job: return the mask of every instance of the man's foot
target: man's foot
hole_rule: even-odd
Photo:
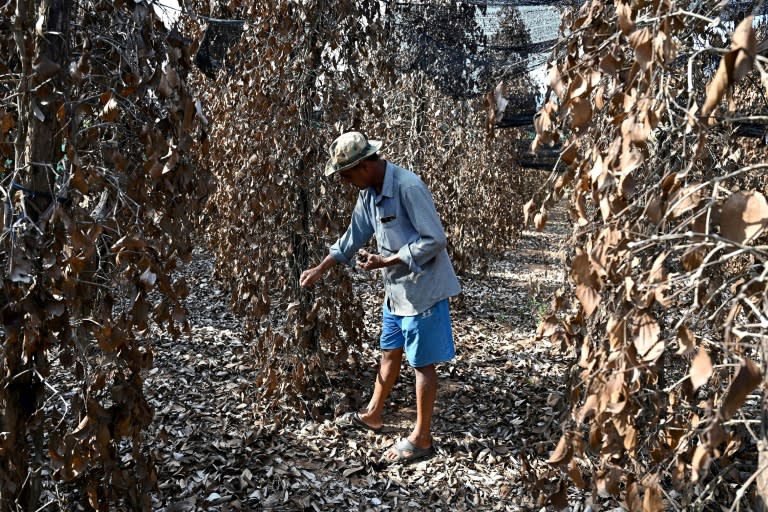
[[[353,428],[370,431],[377,433],[381,432],[383,426],[374,427],[374,426],[368,424],[363,420],[358,412],[348,412],[339,418],[337,422],[340,426],[347,428]]]
[[[389,463],[400,463],[407,464],[430,457],[436,452],[431,444],[427,447],[419,447],[415,445],[407,438],[404,438],[399,441],[390,447],[384,455],[384,460]]]

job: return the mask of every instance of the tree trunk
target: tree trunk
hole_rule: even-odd
[[[309,189],[313,180],[309,174],[316,171],[305,166],[305,157],[300,157],[299,168],[298,192],[299,200],[299,221],[301,228],[301,232],[294,236],[294,244],[296,268],[294,270],[294,285],[300,301],[303,325],[300,339],[302,346],[313,352],[318,352],[320,348],[320,334],[317,321],[313,316],[311,312],[314,300],[314,294],[302,293],[298,283],[302,271],[309,266],[311,259],[311,248],[309,244],[309,226],[314,220]],[[322,45],[316,44],[319,32],[318,28],[325,10],[325,3],[320,3],[317,7],[315,23],[305,49],[307,53],[306,60],[308,69],[316,70],[322,65]],[[307,78],[301,89],[302,95],[299,108],[303,115],[303,123],[299,125],[299,129],[303,131],[307,129],[312,119],[313,103],[311,99],[314,95],[317,87],[315,83],[315,72],[307,73]]]
[[[59,72],[50,77],[50,85],[45,85],[47,73],[43,71],[34,72],[34,76],[24,75],[23,80],[39,89],[35,91],[28,89],[21,91],[23,95],[20,101],[24,101],[26,114],[25,124],[27,128],[25,136],[23,160],[17,162],[17,167],[20,171],[22,184],[29,192],[25,192],[24,198],[27,208],[27,213],[35,221],[55,199],[54,181],[55,177],[54,169],[63,156],[61,145],[61,132],[56,121],[58,101],[48,101],[46,106],[38,98],[55,89],[61,92],[61,71],[67,68],[66,62],[69,14],[71,9],[71,0],[44,0],[38,5],[37,12],[31,12],[32,17],[27,19],[34,23],[43,18],[45,30],[44,35],[38,34],[35,39],[33,64],[41,71],[46,67],[43,63],[51,62],[47,66],[58,66]]]
[[[28,0],[17,0],[13,33],[21,67],[17,90],[17,131],[14,146],[15,169],[12,185],[20,194],[15,210],[5,212],[36,224],[54,201],[55,166],[61,158],[61,140],[57,123],[57,101],[61,88],[60,72],[64,69],[68,35],[68,22],[71,0],[44,0],[37,4]],[[44,327],[30,325],[27,316],[6,312],[3,318],[5,353],[4,369],[8,376],[3,390],[5,406],[0,417],[2,430],[6,432],[5,461],[0,465],[4,478],[0,487],[0,510],[36,510],[41,491],[40,474],[45,454],[42,422],[34,415],[40,405],[43,385],[39,377],[38,368],[45,364],[43,352],[33,350],[27,354],[26,344],[44,335]],[[21,232],[8,251],[13,262],[16,251],[31,263],[31,273],[40,265],[39,248],[45,245],[39,229],[29,228]],[[36,286],[26,291],[33,294],[48,293]]]

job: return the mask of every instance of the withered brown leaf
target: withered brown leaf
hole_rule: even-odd
[[[742,244],[750,242],[768,227],[768,202],[762,193],[755,191],[739,191],[730,195],[722,207],[720,217],[720,232],[722,236],[737,243]]]
[[[749,359],[744,359],[735,376],[731,382],[722,401],[721,406],[719,411],[720,417],[726,420],[731,418],[741,407],[745,403],[747,396],[762,382],[762,370]]]

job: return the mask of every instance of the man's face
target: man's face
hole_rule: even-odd
[[[349,183],[358,188],[361,189],[367,188],[368,184],[365,180],[363,175],[364,163],[361,162],[354,166],[338,173],[341,180],[346,183]]]

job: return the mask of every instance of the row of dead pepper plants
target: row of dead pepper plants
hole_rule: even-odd
[[[231,12],[247,22],[228,64],[211,83],[196,73],[194,83],[202,104],[191,95],[186,76],[197,44],[165,29],[147,4],[18,0],[2,6],[0,146],[2,153],[2,347],[0,467],[2,509],[34,509],[43,493],[61,492],[58,505],[105,509],[116,503],[147,510],[156,476],[142,433],[153,417],[143,394],[142,372],[152,365],[151,322],[175,334],[184,326],[184,283],[171,280],[172,268],[191,253],[188,227],[208,193],[210,169],[218,181],[207,201],[200,226],[217,257],[217,273],[231,284],[234,309],[246,316],[263,371],[258,384],[277,424],[297,414],[325,414],[324,392],[337,364],[354,357],[362,336],[361,310],[348,277],[340,270],[311,293],[298,288],[299,272],[323,256],[328,243],[344,228],[351,193],[320,175],[327,145],[340,130],[358,129],[387,141],[386,156],[421,173],[437,195],[458,268],[471,270],[508,247],[520,231],[517,212],[531,180],[515,167],[510,135],[487,133],[479,99],[450,97],[456,90],[434,82],[435,69],[396,69],[398,19],[374,1],[231,3]],[[542,228],[550,206],[568,192],[575,225],[571,265],[574,288],[559,295],[539,331],[577,349],[580,363],[571,376],[573,413],[549,462],[558,470],[538,482],[555,504],[563,504],[570,482],[624,502],[630,510],[704,509],[709,499],[737,506],[763,493],[764,422],[753,411],[763,403],[754,393],[765,375],[766,279],[764,152],[727,136],[733,123],[742,122],[765,92],[765,65],[750,17],[737,25],[725,45],[715,3],[644,2],[605,4],[594,0],[567,17],[550,76],[552,94],[536,122],[538,147],[556,142],[564,147],[558,172],[526,211]],[[48,377],[53,369],[71,373],[75,389],[57,389]],[[196,165],[190,165],[190,150],[199,149]]]
[[[538,333],[572,348],[577,360],[568,379],[571,385],[570,412],[549,461],[551,468],[535,483],[552,504],[563,506],[573,486],[589,491],[595,502],[621,504],[630,511],[764,509],[768,491],[768,443],[764,392],[768,358],[768,169],[765,140],[733,137],[736,124],[766,122],[768,83],[765,31],[751,16],[730,21],[717,2],[682,2],[667,0],[606,2],[590,0],[563,18],[562,37],[550,61],[548,98],[537,118],[535,146],[562,143],[560,162],[544,188],[526,205],[525,216],[542,230],[550,208],[562,199],[568,205],[574,227],[568,266],[573,286],[558,293]]]
[[[2,4],[0,51],[0,149],[4,164],[0,171],[2,287],[0,293],[2,368],[0,375],[0,510],[79,507],[106,510],[114,506],[148,510],[157,478],[149,441],[143,438],[154,412],[144,396],[143,377],[153,363],[153,325],[175,336],[188,327],[182,305],[187,285],[172,276],[177,265],[190,257],[193,247],[191,227],[196,225],[216,255],[218,275],[231,284],[234,310],[245,315],[263,371],[258,383],[264,407],[273,409],[275,426],[291,416],[327,414],[328,377],[339,364],[354,356],[363,338],[361,305],[353,298],[351,280],[341,270],[311,293],[298,288],[299,272],[323,256],[329,242],[343,230],[353,194],[321,175],[327,145],[341,130],[358,129],[385,140],[393,159],[422,173],[438,195],[449,199],[441,205],[459,268],[474,268],[509,246],[520,230],[519,217],[504,215],[522,205],[524,176],[516,171],[505,137],[487,132],[478,91],[458,100],[431,84],[432,60],[394,76],[391,56],[402,50],[388,34],[409,28],[378,2],[286,1],[218,6],[186,4],[180,32],[163,26],[153,6],[147,3],[55,0],[16,0]],[[226,64],[212,81],[191,67],[207,18],[190,15],[191,11],[246,21],[239,42],[228,51]],[[472,7],[450,5],[446,14],[474,34]],[[443,38],[457,35],[437,19]],[[501,180],[521,187],[498,186]]]
[[[184,282],[171,279],[175,265],[191,255],[189,224],[208,191],[205,173],[189,163],[189,154],[203,134],[204,117],[185,83],[195,48],[177,33],[168,33],[147,3],[55,0],[3,2],[0,11],[0,187],[2,233],[0,239],[0,510],[85,509],[105,510],[118,503],[136,510],[149,510],[157,475],[143,432],[153,419],[153,410],[144,397],[143,375],[153,362],[153,341],[147,334],[148,324],[162,325],[174,336],[187,325],[181,302],[187,290]]]
[[[429,72],[437,61],[456,62],[442,55],[429,59],[427,72],[417,64],[423,60],[398,44],[410,27],[389,8],[376,1],[311,2],[247,5],[231,4],[228,10],[214,11],[210,15],[247,20],[242,38],[227,54],[228,62],[212,82],[201,77],[200,91],[210,113],[212,143],[203,160],[216,170],[218,185],[208,204],[204,230],[206,241],[216,255],[216,274],[233,285],[232,306],[246,319],[261,366],[260,390],[275,426],[309,413],[317,418],[330,416],[349,390],[328,394],[342,376],[366,369],[354,363],[364,338],[362,305],[353,294],[350,272],[338,267],[310,291],[298,287],[299,274],[325,257],[329,246],[345,229],[357,192],[322,174],[328,146],[341,131],[358,130],[384,142],[383,156],[420,174],[431,187],[451,240],[451,250],[458,270],[482,268],[489,259],[511,246],[521,229],[521,218],[508,213],[520,208],[534,187],[516,187],[527,180],[517,169],[507,142],[511,136],[487,131],[484,100],[480,93],[457,99],[435,85],[437,78]],[[474,18],[463,16],[469,5],[453,13],[465,25]],[[460,37],[451,27],[439,24],[444,37]]]

